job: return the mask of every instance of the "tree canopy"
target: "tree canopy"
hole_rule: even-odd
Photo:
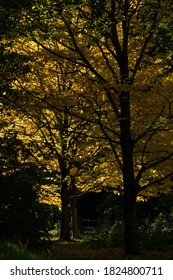
[[[84,170],[94,178],[92,156],[96,163],[98,159],[96,151],[107,156],[105,170],[109,168],[114,175],[115,184],[123,191],[124,199],[125,253],[132,253],[136,251],[137,230],[136,215],[136,196],[152,186],[157,186],[159,192],[159,185],[170,183],[170,179],[173,175],[172,164],[173,157],[172,140],[173,120],[172,107],[172,42],[173,20],[171,15],[172,1],[155,0],[93,1],[89,0],[71,1],[61,1],[37,0],[26,6],[22,6],[22,1],[17,1],[12,10],[21,8],[16,30],[16,36],[13,49],[18,50],[18,55],[26,56],[31,70],[26,73],[26,77],[17,72],[12,80],[13,89],[20,90],[20,96],[16,104],[20,111],[33,119],[43,141],[41,149],[43,156],[51,160],[54,153],[58,160],[57,172],[61,173],[61,191],[70,190],[68,183],[69,169],[69,164],[75,163],[77,168],[86,162],[89,168],[84,165]],[[62,201],[66,196],[64,206],[67,211],[69,201],[68,192],[65,191]],[[83,179],[88,177],[82,171]],[[113,164],[110,169],[110,160]],[[40,149],[38,142],[36,147]],[[100,148],[95,150],[94,146]],[[107,147],[104,151],[103,145]]]

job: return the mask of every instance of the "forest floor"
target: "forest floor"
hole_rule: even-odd
[[[62,257],[62,259],[91,260],[124,260],[128,259],[143,260],[152,260],[150,259],[157,260],[173,260],[173,250],[166,250],[151,249],[153,250],[142,249],[141,248],[140,253],[134,256],[130,256],[124,255],[123,249],[122,247],[112,248],[111,247],[107,248],[101,246],[97,246],[92,243],[84,241],[60,242],[62,241],[52,241],[49,247],[48,251],[50,255],[51,259],[53,259],[58,255]]]
[[[38,250],[38,248],[31,251],[24,246],[23,246],[8,242],[0,242],[0,260],[128,260],[126,259],[133,260],[173,260],[173,250],[172,246],[168,248],[160,249],[141,249],[139,254],[134,256],[124,255],[123,248],[118,246],[113,248],[111,247],[106,247],[94,241],[79,240],[75,241],[68,242],[64,242],[57,240],[51,240],[44,242],[43,247]]]

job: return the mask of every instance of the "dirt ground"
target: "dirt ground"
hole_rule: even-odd
[[[138,260],[143,259],[170,260],[173,260],[173,251],[148,250],[140,250],[140,254],[133,256],[128,256],[124,255],[123,248],[119,247],[120,248],[100,248],[80,241],[79,243],[78,241],[74,242],[65,242],[56,241],[52,242],[48,250],[52,257],[57,255],[62,257],[62,259],[93,260],[117,260],[134,259]]]

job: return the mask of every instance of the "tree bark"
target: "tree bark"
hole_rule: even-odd
[[[120,125],[121,137],[120,135],[122,153],[123,169],[124,194],[124,240],[125,254],[135,254],[137,251],[137,224],[136,201],[136,188],[134,175],[133,154],[133,143],[131,138],[131,134],[130,127],[131,129],[130,116],[130,92],[125,92],[123,91],[120,95],[119,99],[120,101],[121,112]]]
[[[68,191],[68,187],[66,182],[64,182],[63,184],[62,182],[61,193],[61,199],[62,207],[61,212],[62,210],[61,219],[61,224],[60,239],[63,240],[70,240],[70,236],[69,221],[69,204]]]
[[[78,191],[75,182],[75,176],[71,175],[70,178],[71,178],[70,191],[70,199],[71,215],[72,231],[73,239],[77,239],[81,238],[79,236],[78,217],[77,206],[78,195]]]
[[[61,224],[60,239],[65,240],[70,240],[70,236],[69,219],[69,193],[68,184],[67,177],[68,179],[68,174],[65,161],[61,158],[59,160],[61,171],[61,205],[62,207],[61,212],[62,210],[61,219]]]
[[[136,203],[136,198],[134,194],[133,195],[133,190],[134,186],[130,184],[130,181],[126,186],[124,181],[124,248],[125,254],[136,254],[138,251],[137,232],[137,222]]]
[[[77,197],[72,197],[71,200],[71,213],[72,225],[72,229],[73,239],[78,239],[80,238],[79,233],[78,220],[77,205]]]

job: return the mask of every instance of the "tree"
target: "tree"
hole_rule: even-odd
[[[73,116],[70,112],[77,107],[76,111],[78,112],[80,105],[75,95],[71,95],[75,90],[74,83],[67,73],[73,74],[75,70],[65,63],[60,61],[56,62],[52,62],[51,56],[46,54],[43,50],[36,50],[30,58],[32,62],[32,72],[22,79],[18,80],[17,84],[23,92],[16,104],[22,113],[32,119],[32,127],[28,127],[28,123],[26,123],[26,134],[32,138],[33,155],[41,165],[45,166],[52,171],[52,176],[56,177],[57,192],[60,192],[62,212],[60,239],[66,240],[70,240],[70,215],[72,220],[72,224],[73,238],[78,238],[79,236],[77,221],[77,211],[76,204],[80,192],[96,188],[102,184],[109,178],[108,173],[103,176],[101,168],[107,164],[99,158],[104,158],[104,151],[106,149],[101,142],[105,141],[101,136],[94,139],[93,131],[86,121]],[[28,46],[32,44],[28,41],[22,44],[24,52],[24,45],[27,54]],[[97,168],[95,160],[99,161],[100,168]],[[52,86],[52,80],[57,81]],[[31,86],[31,79],[35,81]],[[69,204],[71,208],[71,214],[69,211]],[[17,48],[20,49],[20,41]]]
[[[172,117],[171,108],[172,104],[171,97],[171,75],[172,70],[171,59],[171,41],[167,39],[165,44],[164,36],[169,39],[172,29],[172,20],[170,16],[170,12],[172,5],[171,1],[154,0],[122,1],[97,1],[97,4],[92,1],[63,1],[53,2],[48,0],[35,1],[31,12],[26,16],[20,33],[26,35],[53,56],[55,60],[60,59],[67,61],[73,65],[79,67],[79,73],[81,77],[75,83],[80,87],[82,80],[90,89],[91,96],[87,98],[89,105],[93,100],[97,102],[93,107],[96,118],[95,122],[86,116],[85,119],[100,126],[110,145],[122,175],[124,195],[125,253],[135,253],[137,249],[137,234],[136,201],[137,194],[148,186],[161,182],[173,175],[173,171],[165,168],[160,177],[159,169],[165,164],[169,165],[173,157],[173,152],[171,147]],[[104,106],[98,103],[98,98],[93,99],[93,90],[95,97],[102,93],[111,111],[111,116],[106,119],[101,117]],[[149,112],[153,104],[157,104],[157,110]],[[162,145],[166,136],[167,146]],[[84,114],[75,114],[82,118]],[[153,170],[157,176],[152,176]],[[150,177],[147,183],[146,177]],[[86,100],[85,94],[82,99]],[[149,113],[150,119],[146,117]],[[140,102],[140,111],[138,106]],[[99,108],[98,112],[95,107]]]

